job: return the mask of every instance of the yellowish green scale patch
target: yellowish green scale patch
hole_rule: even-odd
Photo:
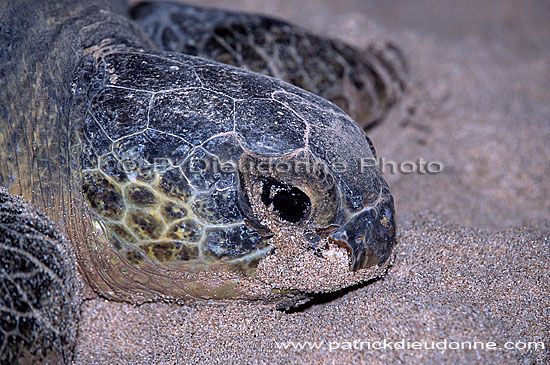
[[[105,218],[112,219],[120,219],[123,215],[125,207],[125,204],[122,192],[119,186],[100,171],[97,170],[84,173],[83,188],[84,193],[93,211],[97,214]]]
[[[159,200],[155,193],[149,188],[145,186],[131,183],[126,186],[124,191],[126,200],[133,205],[138,207],[145,208],[151,208],[159,204]]]
[[[145,259],[155,263],[166,265],[185,263],[190,270],[216,265],[231,266],[238,270],[252,274],[259,261],[264,257],[269,248],[264,248],[247,253],[243,251],[243,256],[234,256],[228,249],[217,245],[231,245],[224,236],[224,230],[237,228],[244,223],[235,218],[231,221],[220,221],[220,214],[225,218],[226,212],[221,212],[217,202],[231,201],[234,191],[215,191],[211,194],[196,192],[183,182],[180,169],[175,168],[159,173],[126,173],[113,176],[105,171],[114,171],[113,165],[116,159],[104,156],[99,159],[99,168],[84,170],[83,175],[84,194],[97,219],[103,227],[106,239],[103,244],[110,245],[117,251],[119,257],[136,268],[142,267]],[[219,242],[208,234],[214,231],[220,231]]]
[[[161,217],[155,211],[151,212],[147,210],[132,208],[126,210],[125,225],[142,240],[156,240],[161,238],[165,225]]]
[[[168,201],[164,201],[161,206],[160,211],[162,217],[166,223],[171,223],[186,216],[187,216],[187,211],[181,205]]]
[[[99,169],[83,171],[84,187],[84,194],[97,219],[97,225],[102,227],[106,238],[104,243],[112,245],[122,258],[135,267],[141,267],[146,257],[160,263],[196,260],[200,257],[199,243],[204,239],[204,225],[194,213],[190,212],[188,202],[191,198],[188,193],[174,184],[168,186],[169,181],[161,175],[149,180],[150,184],[134,179],[121,179],[119,175],[116,180]]]
[[[203,234],[204,226],[192,219],[186,219],[179,221],[175,222],[168,230],[167,237],[172,239],[185,241],[186,242],[198,243],[201,239]]]

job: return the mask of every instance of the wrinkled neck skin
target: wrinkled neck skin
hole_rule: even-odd
[[[152,47],[146,39],[123,14],[126,10],[125,1],[94,2],[78,1],[52,1],[17,0],[4,2],[0,6],[0,132],[0,184],[8,188],[9,192],[22,196],[60,225],[69,237],[84,226],[78,221],[84,218],[80,189],[73,189],[79,177],[79,146],[74,133],[82,119],[80,103],[85,102],[74,97],[75,79],[80,79],[79,88],[87,88],[82,63],[86,50],[102,44],[121,44],[134,47]]]

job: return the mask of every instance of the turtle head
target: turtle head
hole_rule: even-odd
[[[174,298],[277,298],[298,293],[332,291],[371,277],[366,269],[359,276],[349,272],[344,247],[349,251],[351,270],[385,262],[395,241],[392,197],[378,167],[372,162],[375,157],[370,141],[355,122],[335,105],[319,97],[271,78],[190,56],[145,52],[124,48],[106,50],[89,64],[94,73],[87,79],[82,117],[75,125],[81,188],[86,207],[86,223],[92,234],[85,237],[79,249],[89,281],[108,297],[121,298],[136,295],[140,298],[154,298],[158,295]],[[322,278],[328,264],[333,268],[330,284]],[[252,283],[257,292],[251,292],[247,283]]]

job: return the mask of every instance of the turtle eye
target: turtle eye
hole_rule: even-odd
[[[261,200],[266,207],[273,206],[273,209],[280,218],[291,223],[297,223],[307,218],[310,212],[311,204],[310,198],[301,190],[294,186],[288,185],[271,178],[261,178],[262,187]]]

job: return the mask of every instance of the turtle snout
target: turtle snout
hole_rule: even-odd
[[[345,225],[332,233],[329,237],[331,241],[346,248],[351,253],[351,262],[350,269],[354,271],[374,265],[384,263],[388,258],[395,243],[396,231],[395,226],[393,200],[381,201],[374,206],[363,209],[352,216]]]

